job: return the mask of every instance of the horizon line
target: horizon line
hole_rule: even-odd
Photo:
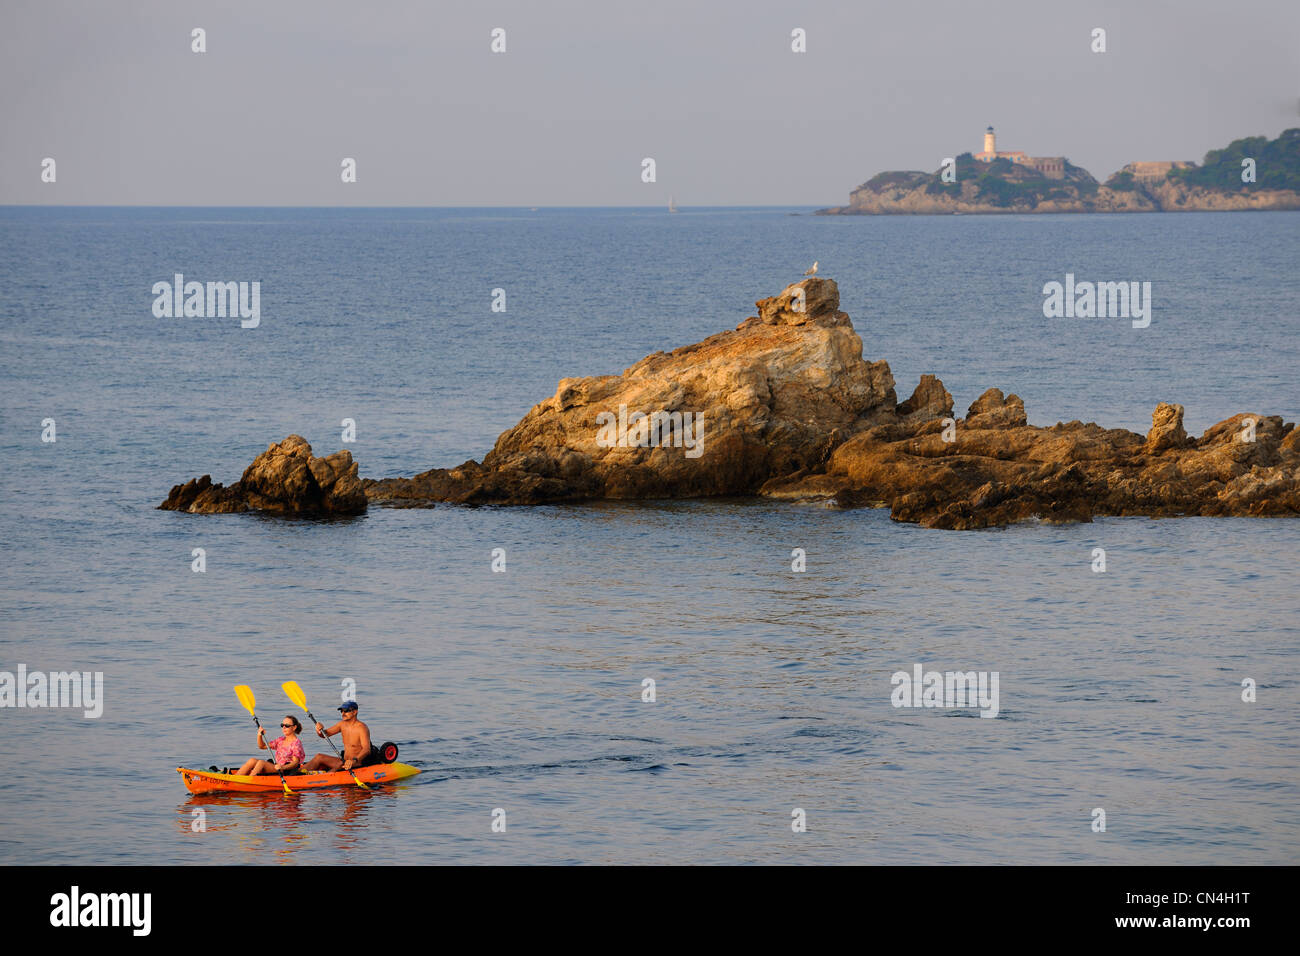
[[[545,209],[653,209],[667,211],[663,204],[644,205],[582,204],[571,205],[561,204],[455,205],[405,205],[389,204],[367,205],[283,204],[248,204],[228,203],[206,204],[116,203],[14,203],[0,203],[0,209],[21,208],[129,208],[152,209],[240,209],[260,209],[271,208],[294,209]],[[833,208],[801,203],[773,204],[729,204],[698,204],[678,207],[678,209],[729,208]]]

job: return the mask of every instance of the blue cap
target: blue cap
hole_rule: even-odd
[[[350,710],[354,711],[358,710],[358,704],[354,701],[345,701],[341,706],[337,708],[341,712]]]

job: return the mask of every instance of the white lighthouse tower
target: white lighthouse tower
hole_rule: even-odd
[[[994,129],[991,125],[987,127],[984,137],[984,153],[991,157],[996,156],[995,134]]]

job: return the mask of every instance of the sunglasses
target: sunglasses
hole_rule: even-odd
[[[283,723],[279,726],[284,729],[294,729],[295,725],[291,723]]]

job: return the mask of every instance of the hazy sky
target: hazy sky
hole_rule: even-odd
[[[1300,126],[1300,4],[1292,0],[1128,0],[1124,2],[863,2],[803,2],[679,0],[475,3],[307,0],[3,0],[0,23],[0,203],[215,205],[657,205],[674,195],[679,205],[846,204],[850,189],[885,169],[936,169],[944,157],[981,149],[984,126],[997,126],[1000,147],[1067,157],[1102,179],[1130,160],[1195,159],[1232,139]],[[40,163],[47,156],[57,160],[57,183],[40,182]],[[358,183],[340,182],[342,158],[358,160]],[[507,53],[489,52],[492,28],[506,29]],[[1092,28],[1107,29],[1107,53],[1090,52]],[[190,52],[193,27],[207,29],[207,53]],[[657,160],[657,183],[641,182],[642,158]],[[807,53],[791,53],[791,30],[807,31]]]

